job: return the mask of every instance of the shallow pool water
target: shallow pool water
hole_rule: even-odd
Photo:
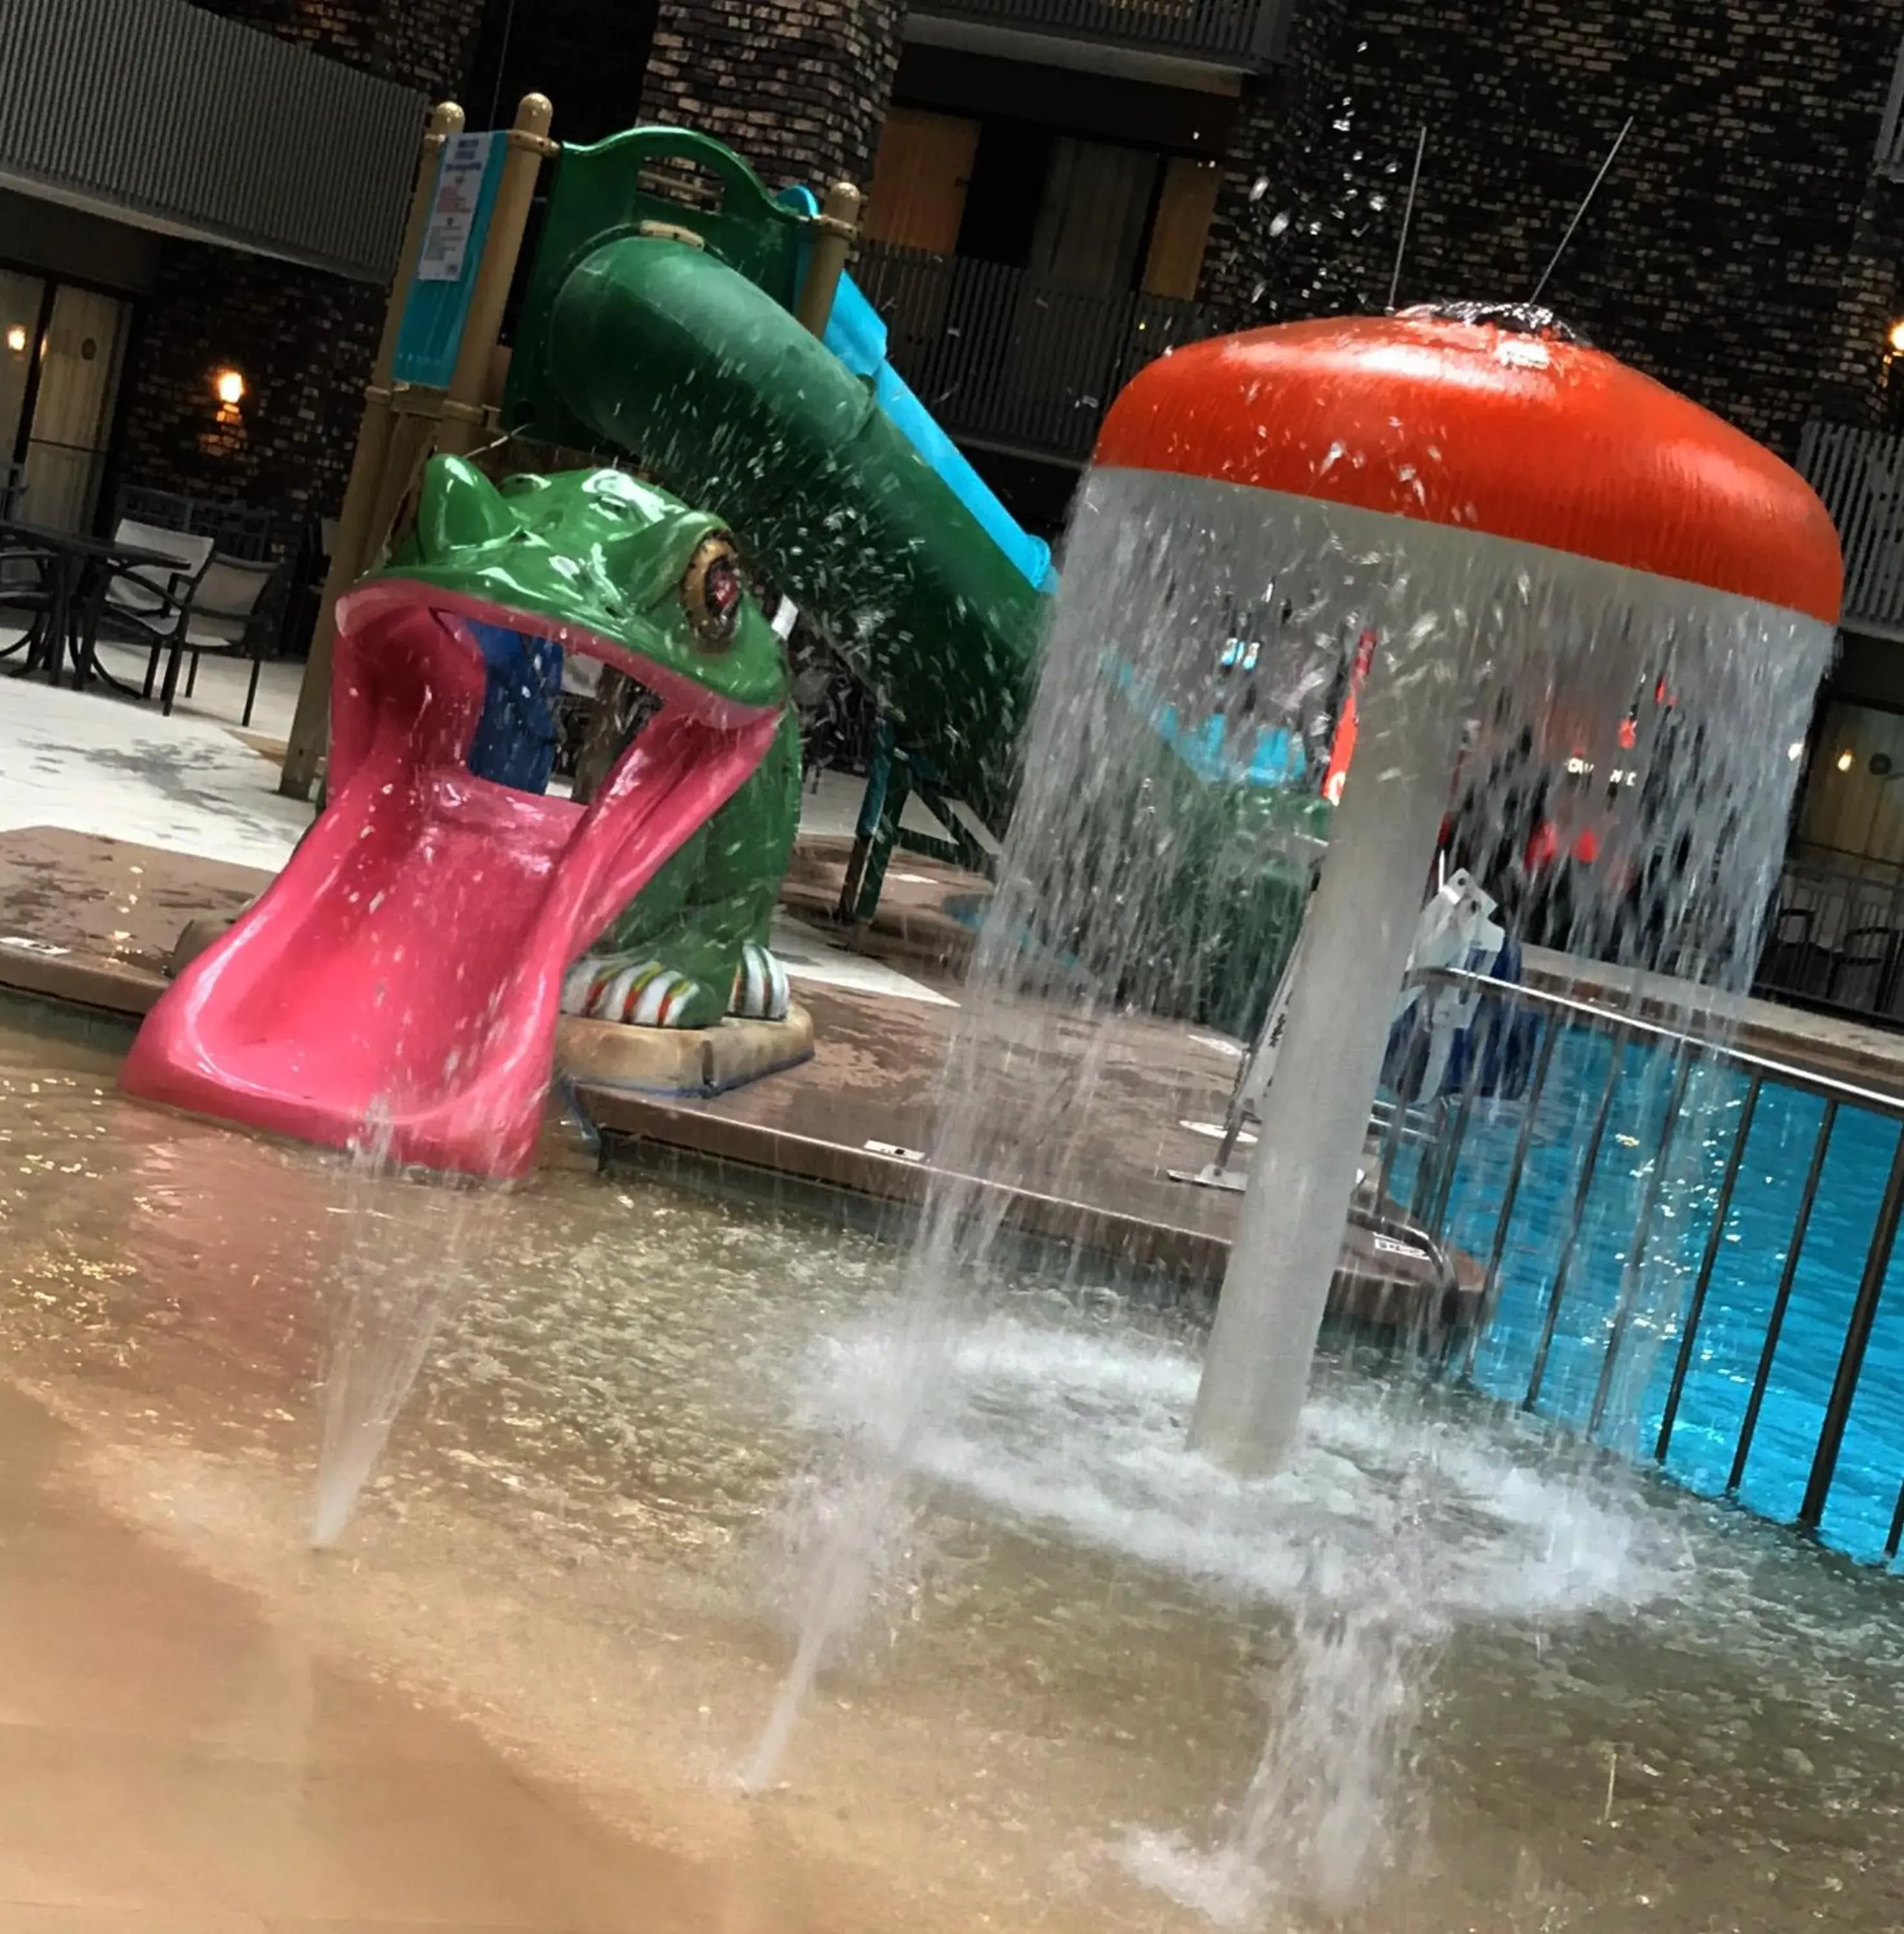
[[[916,1464],[916,1507],[887,1553],[875,1625],[826,1677],[771,1796],[742,1802],[724,1787],[766,1715],[787,1643],[777,1607],[790,1532],[825,1502],[832,1450],[874,1414],[899,1269],[892,1247],[802,1217],[644,1184],[555,1176],[480,1200],[134,1108],[115,1095],[107,1057],[0,1027],[0,1368],[80,1425],[108,1499],[373,1667],[459,1704],[555,1769],[574,1768],[619,1794],[629,1831],[698,1844],[740,1815],[879,1875],[909,1926],[1244,1926],[1385,1930],[1893,1929],[1904,1921],[1899,1861],[1904,1613],[1889,1582],[1803,1550],[1764,1526],[1578,1454],[1480,1401],[1330,1362],[1295,1466],[1272,1485],[1235,1485],[1181,1450],[1200,1336],[1164,1315],[1139,1318],[1086,1282],[982,1282],[956,1329]],[[328,1321],[347,1273],[370,1269],[443,1286],[443,1321],[361,1514],[335,1554],[305,1548]],[[1367,1885],[1344,1922],[1322,1901],[1351,1868]]]

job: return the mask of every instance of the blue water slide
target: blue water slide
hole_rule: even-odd
[[[871,382],[876,402],[930,468],[945,482],[1006,556],[1034,587],[1048,592],[1056,589],[1049,547],[1020,526],[887,360],[888,331],[885,322],[850,276],[842,276],[823,338],[826,345],[853,373]],[[811,215],[819,213],[819,203],[810,189],[788,188],[779,199]]]
[[[1048,545],[1023,529],[889,362],[887,324],[850,276],[842,275],[823,340],[850,371],[871,383],[876,402],[922,458],[950,488],[1006,556],[1033,586],[1049,593],[1057,587]],[[1284,729],[1260,729],[1247,756],[1240,759],[1228,749],[1226,721],[1219,715],[1195,724],[1181,720],[1175,707],[1151,700],[1129,667],[1119,663],[1111,670],[1117,684],[1142,706],[1159,737],[1200,779],[1273,790],[1295,785],[1304,777],[1309,764],[1301,743]],[[818,214],[820,206],[810,189],[793,187],[781,194],[781,201],[810,215]]]

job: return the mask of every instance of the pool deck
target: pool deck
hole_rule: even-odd
[[[269,882],[309,818],[308,810],[278,796],[273,742],[295,694],[286,667],[271,667],[253,735],[241,735],[214,714],[175,715],[23,682],[0,681],[0,990],[136,1020],[159,998],[179,933],[194,917],[233,917]],[[930,1163],[936,1140],[933,1110],[973,929],[945,911],[946,902],[984,894],[985,882],[907,854],[895,857],[877,930],[847,935],[832,920],[849,848],[854,782],[837,778],[810,797],[775,939],[817,1032],[814,1057],[803,1065],[706,1101],[591,1086],[579,1092],[584,1109],[621,1152],[637,1161],[665,1150],[905,1206],[922,1194]],[[1220,1273],[1236,1210],[1232,1196],[1169,1180],[1170,1169],[1198,1170],[1214,1153],[1214,1140],[1182,1124],[1220,1121],[1235,1076],[1236,1046],[1197,1030],[1138,1020],[1122,1031],[1085,1129],[1090,1188],[1054,1196],[1014,1190],[1009,1212],[1018,1226],[1198,1277]]]
[[[814,1016],[815,1055],[802,1065],[707,1101],[682,1099],[581,1083],[576,1097],[591,1121],[610,1137],[903,1203],[918,1199],[928,1168],[922,1157],[934,1147],[934,1097],[957,1007],[951,993],[861,960],[812,925],[788,923],[784,930],[796,999]],[[233,917],[270,881],[269,872],[55,827],[0,832],[0,989],[137,1020],[165,989],[165,963],[184,924],[197,916]],[[1086,1242],[1138,1263],[1201,1275],[1220,1267],[1236,1206],[1229,1194],[1171,1182],[1169,1168],[1199,1168],[1214,1152],[1214,1141],[1181,1123],[1220,1120],[1235,1072],[1238,1050],[1214,1035],[1166,1024],[1131,1021],[1111,1053],[1086,1131],[1087,1166],[1102,1180],[1084,1203],[1018,1191],[1012,1219],[1031,1232]],[[824,848],[808,855],[811,872],[826,869]],[[895,951],[910,959],[919,950],[902,941]],[[846,985],[865,965],[866,984]]]
[[[241,734],[215,715],[221,695],[209,663],[200,712],[161,721],[152,709],[13,681],[0,682],[0,989],[137,1020],[164,991],[167,959],[188,920],[233,916],[269,882],[309,818],[308,810],[276,794],[274,734],[289,717],[296,667],[271,666],[254,734]],[[811,1061],[710,1100],[681,1098],[583,1083],[577,1099],[618,1157],[684,1155],[904,1206],[922,1196],[938,1140],[934,1098],[957,1010],[973,926],[948,908],[984,896],[985,882],[907,853],[896,855],[877,923],[849,932],[833,918],[849,846],[853,782],[833,777],[808,800],[775,937],[817,1037]],[[1131,1019],[1115,1035],[1067,1177],[1006,1190],[1008,1218],[1019,1228],[1195,1278],[1220,1273],[1236,1214],[1234,1196],[1171,1179],[1208,1161],[1238,1067],[1238,1045],[1186,1025]],[[1904,1095],[1904,1038],[1845,1021],[1630,976],[1534,952],[1528,978],[1537,985],[1674,1025],[1687,1024],[1689,1007],[1727,1027],[1745,1050],[1890,1095]],[[1047,1034],[1063,1017],[1027,1008],[1024,1031]]]

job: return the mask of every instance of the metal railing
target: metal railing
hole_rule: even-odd
[[[1210,333],[1205,311],[1196,303],[1130,292],[1108,296],[1048,282],[1019,267],[869,243],[854,267],[855,278],[889,326],[889,358],[925,404],[955,436],[1006,450],[1081,462],[1088,456],[1108,403],[1138,369],[1169,349]]]
[[[1824,503],[1839,532],[1846,568],[1842,623],[1849,628],[1904,639],[1904,438],[1893,433],[1815,420],[1806,426],[1801,440],[1798,467]]]
[[[5,83],[0,89],[0,176],[86,205],[126,212],[165,227],[375,282],[388,279],[397,256],[426,103],[421,95],[179,0],[0,0]]]
[[[1860,863],[1848,857],[1838,864],[1794,859],[1786,863],[1752,990],[1762,998],[1892,1026],[1904,1026],[1904,869],[1880,861]]]
[[[1292,0],[922,0],[912,9],[914,16],[955,20],[1032,35],[1091,41],[1202,61],[1247,72],[1266,66],[1279,50]]]
[[[1415,1219],[1480,1278],[1479,1314],[1458,1366],[1482,1391],[1655,1466],[1687,1489],[1732,1500],[1870,1562],[1896,1559],[1904,1529],[1904,1288],[1886,1299],[1904,1212],[1904,1100],[1557,995],[1449,973],[1432,977],[1417,1011],[1424,1029],[1449,993],[1482,994],[1497,1029],[1513,1020],[1521,1029],[1514,1095],[1483,1095],[1470,1083],[1426,1113],[1395,1109],[1382,1152],[1383,1188],[1405,1194]]]

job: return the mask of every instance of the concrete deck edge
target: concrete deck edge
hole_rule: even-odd
[[[167,984],[162,978],[122,961],[71,951],[47,952],[17,947],[0,939],[0,990],[140,1019],[155,1005]]]
[[[1723,1046],[1817,1075],[1844,1080],[1889,1095],[1904,1098],[1904,1034],[1681,980],[1604,965],[1530,947],[1524,951],[1524,978],[1532,989],[1587,1002],[1621,1017],[1638,1018],[1670,1029],[1704,1025]]]
[[[600,1131],[910,1207],[922,1205],[932,1182],[948,1174],[932,1164],[708,1113],[662,1098],[577,1083],[576,1099]],[[1193,1276],[1220,1273],[1229,1247],[1221,1237],[980,1179],[953,1178],[963,1180],[1020,1234],[1085,1248],[1136,1266]]]

